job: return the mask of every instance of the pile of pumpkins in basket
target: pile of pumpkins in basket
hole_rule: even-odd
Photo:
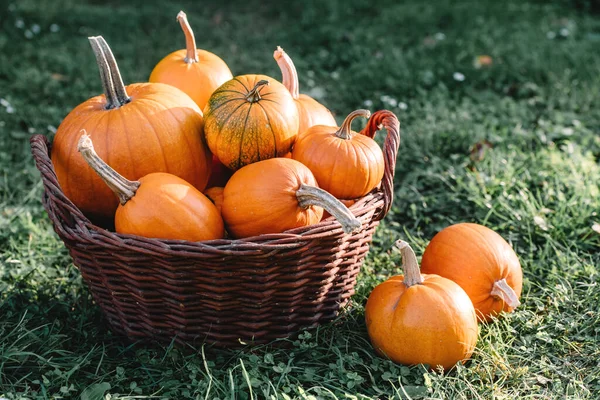
[[[201,241],[228,237],[241,238],[284,231],[317,223],[323,218],[324,210],[336,218],[347,233],[360,228],[360,223],[346,206],[374,189],[382,179],[384,168],[383,152],[373,138],[351,131],[351,123],[357,117],[370,117],[369,110],[352,111],[339,128],[329,110],[312,98],[298,94],[298,78],[292,59],[279,47],[273,55],[282,70],[283,83],[264,75],[242,75],[233,77],[226,63],[211,52],[196,49],[193,33],[183,11],[177,18],[185,32],[187,48],[168,55],[154,67],[148,83],[124,85],[111,49],[102,37],[89,37],[100,71],[104,94],[87,100],[69,113],[58,128],[53,144],[51,156],[58,180],[65,195],[91,220],[101,226],[112,226],[113,220],[116,232],[153,238]]]
[[[102,37],[89,37],[99,68],[104,94],[87,100],[70,112],[59,126],[52,147],[51,158],[63,193],[93,222],[121,233],[154,238],[200,241],[229,237],[240,238],[280,232],[317,223],[331,213],[348,233],[361,227],[347,207],[379,185],[384,173],[383,153],[373,138],[350,130],[355,117],[371,117],[367,109],[351,112],[339,128],[327,108],[298,91],[298,77],[292,60],[279,46],[273,56],[282,70],[282,83],[266,75],[233,75],[223,60],[211,53],[196,48],[193,32],[183,11],[177,17],[186,36],[186,48],[169,54],[154,67],[148,82],[125,86],[111,50]],[[477,317],[487,320],[502,311],[510,311],[519,304],[522,276],[518,259],[508,243],[490,229],[474,224],[458,224],[442,230],[430,243],[423,257],[422,276],[413,250],[403,241],[397,243],[403,258],[404,276],[393,277],[375,288],[366,305],[367,330],[377,352],[405,365],[423,363],[447,368],[471,356],[477,337]]]

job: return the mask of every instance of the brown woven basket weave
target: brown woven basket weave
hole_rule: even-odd
[[[202,242],[152,239],[115,233],[92,224],[62,192],[50,159],[50,147],[45,137],[39,134],[31,138],[32,153],[42,177],[44,188],[43,203],[58,235],[64,242],[96,301],[102,309],[111,328],[133,340],[148,339],[164,342],[203,342],[226,346],[240,345],[240,341],[258,344],[293,335],[299,331],[333,319],[353,294],[358,272],[379,221],[388,211],[392,203],[394,168],[400,139],[398,119],[386,110],[374,113],[363,133],[373,135],[378,128],[385,127],[388,132],[384,145],[385,173],[380,187],[362,198],[350,210],[363,224],[359,232],[344,234],[339,223],[331,218],[318,224],[285,232],[235,240],[217,240]]]

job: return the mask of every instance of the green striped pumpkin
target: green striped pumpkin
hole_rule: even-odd
[[[299,117],[296,105],[288,90],[279,81],[264,75],[242,75],[233,78],[222,85],[212,94],[204,110],[206,140],[211,151],[224,165],[233,170],[258,161],[283,156],[290,152],[298,134]]]

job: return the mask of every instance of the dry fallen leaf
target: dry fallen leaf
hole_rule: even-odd
[[[58,81],[67,81],[68,79],[68,77],[64,75],[57,73],[52,73],[51,76],[52,79]]]
[[[492,65],[493,64],[493,60],[491,56],[487,55],[480,55],[475,58],[474,63],[474,67],[478,69],[482,68],[483,67],[488,67]]]
[[[490,149],[494,146],[489,141],[485,140],[478,142],[473,145],[470,150],[470,157],[473,162],[479,162],[483,160],[488,149]]]

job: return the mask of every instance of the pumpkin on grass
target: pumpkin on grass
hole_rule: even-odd
[[[285,87],[275,80],[264,75],[243,75],[236,77],[219,87],[210,98],[205,110],[205,133],[207,142],[213,154],[229,169],[236,170],[248,164],[269,158],[280,157],[290,152],[298,132],[298,112],[291,96]]]
[[[433,369],[440,366],[447,370],[454,366],[457,362],[464,362],[471,356],[476,344],[478,332],[477,320],[473,306],[469,298],[462,288],[452,281],[437,275],[421,275],[417,259],[413,251],[406,242],[400,240],[395,243],[402,255],[402,267],[405,275],[395,276],[378,285],[369,296],[365,310],[366,325],[372,344],[377,352],[397,363],[410,365],[419,364],[427,364]]]
[[[224,61],[219,57],[211,52],[197,48],[194,35],[185,13],[181,10],[176,17],[179,22],[185,35],[186,41],[186,49],[178,50],[164,57],[154,68],[149,78],[149,82],[158,82],[168,84],[179,88],[193,99],[199,107],[203,109],[214,91],[221,85],[233,77],[232,73]]]
[[[519,260],[516,254],[509,244],[498,234],[492,230],[479,224],[469,223],[460,223],[448,227],[436,234],[427,247],[423,255],[422,264],[422,271],[426,273],[434,273],[452,280],[462,287],[471,299],[479,317],[487,321],[502,311],[510,312],[520,305],[519,298],[521,293],[523,276]]]
[[[191,185],[182,179],[167,173],[151,173],[142,177],[137,181],[130,181],[120,175],[100,158],[96,153],[91,138],[83,130],[83,134],[78,142],[78,149],[84,159],[106,184],[117,196],[120,202],[115,215],[115,229],[118,233],[130,234],[152,238],[173,239],[192,241],[199,241],[223,238],[224,234],[223,222],[219,212],[210,200]]]
[[[99,155],[128,179],[135,180],[152,172],[168,172],[186,180],[199,190],[203,189],[207,183],[211,165],[211,155],[203,138],[203,119],[200,109],[186,94],[171,86],[154,83],[141,83],[124,86],[121,76],[112,52],[102,37],[89,38],[95,54],[100,72],[104,94],[85,101],[68,114],[58,128],[53,143],[51,157],[61,188],[67,197],[91,220],[101,225],[113,219],[119,201],[111,191],[85,162],[76,149],[81,129],[85,129],[95,142]]]
[[[348,115],[340,128],[316,125],[300,135],[292,151],[292,157],[307,166],[314,174],[320,187],[340,199],[352,199],[364,196],[380,183],[384,173],[384,163],[383,152],[377,143],[371,138],[365,135],[358,134],[350,129],[352,121],[358,116],[369,118],[371,113],[367,110],[356,110]]]
[[[286,52],[282,48],[278,46],[274,54],[274,58],[281,70],[282,74],[282,83],[288,90],[295,101],[299,114],[299,135],[303,134],[306,130],[316,125],[337,126],[335,119],[329,110],[324,106],[308,95],[299,93],[299,84],[298,75],[294,64],[292,60]]]
[[[234,173],[224,189],[223,196],[222,215],[229,233],[234,237],[241,238],[270,233],[279,233],[291,229],[315,224],[320,221],[325,207],[340,223],[344,231],[348,233],[360,228],[361,224],[341,202],[323,190],[319,188],[310,170],[302,164],[292,159],[284,158],[273,158],[245,166]]]

